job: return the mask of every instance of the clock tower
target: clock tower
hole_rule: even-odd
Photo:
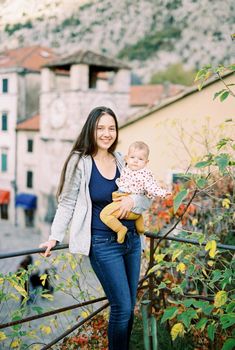
[[[79,51],[71,55],[63,57],[61,59],[51,62],[42,68],[41,79],[40,111],[41,121],[40,131],[41,153],[41,172],[40,176],[42,185],[41,192],[41,222],[47,216],[45,212],[47,205],[47,198],[55,193],[63,164],[91,109],[97,106],[103,105],[113,109],[120,121],[125,119],[130,113],[129,99],[130,83],[130,68],[124,63],[115,59],[89,51]]]

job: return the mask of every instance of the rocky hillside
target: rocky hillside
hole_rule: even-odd
[[[120,0],[116,1],[106,0],[0,0],[0,49],[39,44],[52,47],[62,54],[75,51],[80,48],[91,49],[95,51],[118,57],[130,62],[135,71],[146,83],[153,73],[164,68],[171,63],[182,62],[185,68],[197,68],[207,63],[231,63],[234,58],[235,42],[231,40],[231,35],[234,31],[235,15],[235,0],[227,0],[223,2],[211,0]]]

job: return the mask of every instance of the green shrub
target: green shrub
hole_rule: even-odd
[[[151,84],[159,84],[163,83],[167,81],[172,83],[175,84],[179,84],[187,86],[191,86],[193,84],[194,80],[195,72],[192,70],[185,70],[182,65],[182,64],[178,63],[177,64],[173,64],[169,66],[166,70],[157,72],[153,75],[150,81]]]
[[[173,49],[173,43],[174,39],[179,38],[181,34],[181,30],[177,28],[171,27],[173,28],[168,28],[164,30],[156,32],[152,34],[147,35],[143,38],[139,40],[136,44],[127,46],[119,52],[118,57],[122,59],[122,58],[126,58],[130,60],[135,60],[133,59],[142,60],[146,60],[157,52],[159,49],[164,50],[169,50]]]
[[[15,32],[21,29],[26,28],[30,29],[34,27],[33,26],[31,20],[29,20],[24,23],[16,23],[12,25],[8,24],[7,23],[4,29],[4,31],[8,33],[10,36]]]

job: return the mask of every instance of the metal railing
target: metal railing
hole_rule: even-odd
[[[205,246],[207,242],[200,243],[196,240],[179,237],[153,233],[151,232],[145,232],[146,237],[150,238],[150,257],[149,264],[145,276],[140,280],[138,289],[143,288],[148,288],[149,303],[144,302],[144,310],[143,319],[145,343],[145,350],[157,350],[157,344],[156,333],[146,330],[148,326],[147,318],[151,319],[152,329],[156,331],[156,326],[151,315],[151,308],[154,298],[154,272],[149,273],[149,271],[154,265],[154,256],[155,248],[154,244],[155,240],[161,241],[166,240],[198,245]],[[46,317],[64,312],[70,310],[97,303],[108,299],[106,297],[102,297],[71,305],[66,307],[60,308],[37,315],[32,316],[22,319],[5,323],[0,325],[0,329],[14,326]],[[102,311],[109,306],[108,302],[79,322],[46,345],[41,348],[41,350],[49,349],[54,345],[76,330]],[[46,249],[42,248],[38,248],[36,249],[32,249],[0,254],[0,260],[5,259],[33,254],[43,253]],[[217,249],[227,250],[235,252],[235,246],[217,243]],[[69,244],[61,244],[51,249],[54,251],[67,249]],[[204,296],[196,295],[192,296],[197,299],[212,300]],[[148,286],[143,286],[143,281],[149,280]],[[191,293],[189,296],[192,297]]]

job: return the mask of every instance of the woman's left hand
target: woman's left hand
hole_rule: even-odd
[[[117,204],[120,204],[119,208],[114,211],[119,210],[119,214],[118,218],[120,219],[124,219],[128,216],[134,205],[134,200],[129,196],[123,196],[113,199],[113,201],[118,202],[120,202]]]

